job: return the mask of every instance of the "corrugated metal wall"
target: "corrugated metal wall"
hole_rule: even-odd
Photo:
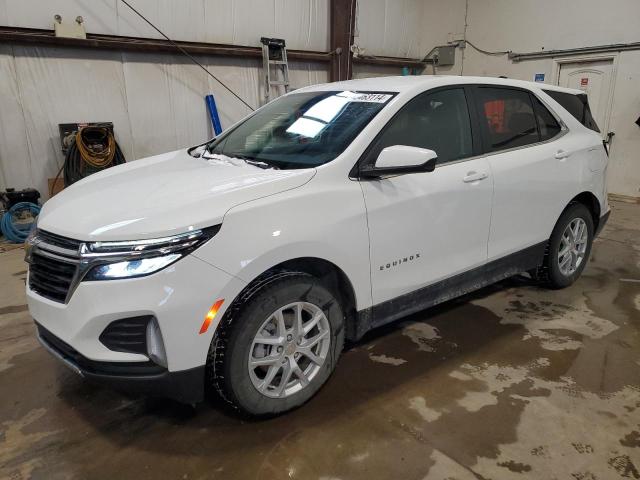
[[[174,56],[37,47],[3,46],[0,50],[0,181],[0,187],[10,186],[18,188],[34,186],[44,194],[47,190],[47,179],[55,176],[63,162],[58,131],[58,123],[77,122],[110,121],[114,123],[116,136],[127,159],[131,160],[200,143],[213,136],[203,97],[210,92],[215,95],[223,127],[227,127],[247,114],[249,110],[198,67],[182,57]],[[261,98],[262,65],[258,60],[228,58],[199,57],[204,65],[252,105],[259,106]],[[301,86],[329,81],[325,65],[292,63],[290,72],[293,85]]]
[[[172,38],[177,40],[246,45],[258,45],[261,36],[276,36],[287,40],[289,48],[326,51],[329,45],[328,36],[329,0],[127,0],[132,5]],[[93,33],[154,38],[163,38],[118,0],[0,0],[0,25],[52,29],[54,14],[60,14],[64,21],[72,21],[80,14],[84,19],[87,30]]]

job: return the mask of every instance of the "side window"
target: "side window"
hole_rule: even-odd
[[[438,163],[443,163],[471,156],[473,152],[472,137],[470,119],[465,94],[463,88],[455,88],[429,93],[424,93],[409,101],[389,122],[370,150],[368,156],[368,161],[373,163],[381,151],[387,147],[397,145],[406,145],[434,150],[438,156]]]
[[[481,123],[488,141],[489,151],[496,151],[518,147],[538,142],[539,138],[536,121],[529,93],[525,91],[511,89],[487,87],[478,87],[478,109]]]
[[[542,103],[539,99],[532,95],[539,130],[540,132],[540,140],[543,141],[551,139],[561,132],[561,127],[551,113]]]

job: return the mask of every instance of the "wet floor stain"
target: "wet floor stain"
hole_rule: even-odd
[[[525,464],[516,462],[509,460],[510,461],[499,462],[496,464],[500,467],[506,468],[512,472],[519,473],[530,472],[532,469],[530,465]]]
[[[28,310],[28,308],[26,304],[22,304],[24,305],[13,305],[4,307],[0,307],[0,315],[15,313],[24,312]]]
[[[619,474],[620,477],[638,479],[640,479],[640,472],[634,464],[631,459],[628,455],[619,455],[609,459],[609,464],[614,471]]]
[[[29,427],[43,417],[47,411],[44,407],[38,409],[29,411],[26,415],[14,421],[10,421],[2,422],[1,426],[2,430],[2,444],[4,448],[0,449],[0,466],[4,467],[5,471],[12,471],[12,477],[17,479],[26,478],[30,478],[34,469],[42,466],[42,460],[36,456],[32,456],[29,452],[43,448],[43,442],[45,443],[57,432],[51,431],[37,431],[33,432],[29,431]],[[0,469],[1,474],[3,469]]]
[[[165,400],[126,395],[86,382],[53,360],[36,342],[32,322],[24,309],[24,268],[19,251],[0,254],[0,477],[13,479],[160,478],[195,479],[316,479],[333,480],[391,478],[424,480],[531,479],[564,478],[580,480],[640,479],[640,284],[619,279],[640,279],[640,209],[632,216],[625,205],[617,207],[602,238],[594,244],[592,260],[578,284],[564,290],[549,292],[522,275],[373,332],[345,351],[331,380],[307,405],[285,416],[261,421],[244,420],[228,412],[213,399],[194,408]]]
[[[407,362],[405,360],[400,358],[392,357],[383,354],[379,355],[370,354],[369,357],[372,361],[379,363],[397,366]]]
[[[426,399],[423,397],[412,397],[409,401],[409,407],[417,412],[425,421],[430,422],[437,420],[443,413],[428,407],[426,403]]]
[[[627,447],[636,447],[640,448],[640,432],[638,431],[633,431],[628,434],[622,439],[620,440],[620,444]]]

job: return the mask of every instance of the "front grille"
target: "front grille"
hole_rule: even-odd
[[[146,332],[148,323],[153,318],[151,315],[126,318],[109,323],[98,339],[108,348],[114,351],[143,354],[147,356]]]
[[[57,247],[61,249],[67,250],[70,255],[73,251],[77,255],[81,242],[77,240],[72,239],[54,234],[42,230],[38,230],[37,234],[37,238],[47,244],[53,246]]]
[[[51,300],[61,303],[65,303],[69,292],[72,288],[79,261],[79,247],[81,242],[39,230],[36,239],[30,258],[29,277],[29,288],[40,295]]]
[[[91,360],[85,357],[72,347],[36,322],[39,337],[47,346],[58,354],[67,361],[78,367],[81,370],[88,373],[98,375],[124,375],[128,376],[143,375],[154,375],[162,373],[167,370],[162,367],[150,361],[142,362],[104,362]]]

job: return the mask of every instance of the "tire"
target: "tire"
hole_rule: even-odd
[[[270,274],[260,279],[240,295],[226,314],[213,339],[207,361],[207,386],[235,409],[249,416],[273,416],[301,406],[321,388],[334,370],[344,345],[344,312],[335,295],[315,277],[301,272],[284,271]],[[298,311],[304,329],[311,328],[308,334],[296,335],[294,319],[298,318]],[[250,356],[255,362],[277,360],[267,365],[249,368]],[[321,339],[309,350],[303,348],[317,338]],[[296,371],[309,381],[306,385]],[[289,382],[282,382],[291,371]],[[273,344],[260,343],[267,340]],[[309,357],[299,351],[308,352]],[[310,360],[313,354],[316,362]]]
[[[568,287],[578,279],[585,267],[589,259],[594,233],[594,226],[592,214],[587,207],[579,203],[573,203],[565,209],[555,226],[549,241],[548,248],[543,265],[538,271],[537,277],[550,288],[559,289]],[[561,246],[564,251],[568,240],[562,238],[570,224],[578,226],[583,224],[586,231],[586,237],[581,259],[575,268],[567,268],[566,263],[561,267],[562,260],[573,263],[576,256],[572,256],[570,260],[566,260],[566,255],[561,256]],[[575,249],[571,245],[568,249],[572,252],[583,249],[579,244]]]

